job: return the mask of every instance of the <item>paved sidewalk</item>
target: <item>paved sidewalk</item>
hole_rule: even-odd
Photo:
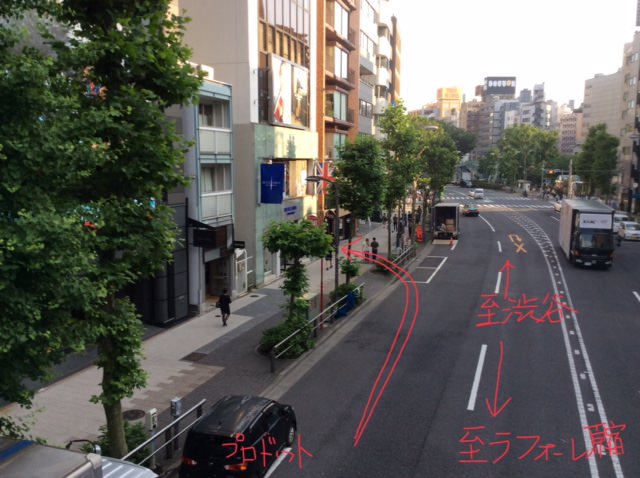
[[[276,374],[269,373],[269,360],[259,355],[255,350],[263,329],[282,320],[281,304],[285,303],[279,280],[234,300],[228,326],[223,328],[218,310],[214,309],[174,327],[162,331],[144,341],[144,369],[149,372],[148,385],[123,402],[123,410],[148,410],[155,407],[166,418],[170,400],[176,396],[185,398],[185,409],[203,396],[213,401],[211,394],[222,396],[226,393],[259,393],[275,380]],[[100,392],[101,371],[91,365],[40,390],[35,397],[33,410],[26,410],[12,403],[0,409],[0,416],[10,416],[30,424],[30,436],[44,439],[51,445],[62,446],[74,439],[95,439],[105,421],[102,405],[89,402],[91,396]],[[323,261],[315,260],[307,264],[310,283],[310,295],[318,295],[321,289],[326,293],[334,289],[334,270],[323,270]],[[389,276],[371,272],[373,265],[363,265],[357,283],[365,282],[365,295],[372,298],[390,282]],[[387,230],[378,224],[365,225],[358,231],[362,237],[377,238],[380,245],[379,253],[385,255],[387,250]],[[362,250],[359,242],[353,249]]]

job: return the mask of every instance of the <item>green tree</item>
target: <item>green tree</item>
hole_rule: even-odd
[[[154,274],[171,258],[176,239],[171,209],[161,202],[169,190],[184,183],[181,167],[185,145],[163,113],[169,105],[185,103],[195,95],[200,82],[187,62],[190,52],[180,44],[185,20],[167,16],[168,1],[100,2],[32,0],[14,5],[35,7],[41,21],[42,36],[56,54],[47,57],[39,56],[32,49],[27,51],[34,73],[45,64],[38,82],[27,81],[29,72],[22,63],[25,50],[17,50],[21,57],[9,65],[14,70],[0,78],[11,92],[2,96],[18,96],[21,79],[32,100],[22,123],[12,115],[8,131],[23,129],[22,137],[1,142],[9,164],[20,173],[11,172],[14,183],[2,189],[15,194],[21,175],[36,173],[30,203],[10,204],[8,218],[37,217],[42,203],[50,212],[50,234],[63,236],[57,242],[69,245],[68,255],[74,255],[67,272],[70,286],[77,282],[73,294],[84,295],[83,281],[92,284],[93,290],[67,314],[67,321],[76,318],[78,342],[91,341],[98,346],[98,366],[103,370],[102,393],[92,399],[101,402],[105,411],[108,439],[115,457],[127,452],[120,401],[146,382],[140,362],[142,327],[131,301],[122,293],[127,286]],[[62,306],[52,313],[45,305],[36,312],[64,326]],[[64,330],[48,326],[47,334],[56,349],[68,338],[59,337]],[[49,33],[52,24],[74,33],[63,41],[56,41]],[[31,255],[31,268],[43,270],[47,263],[37,262],[39,256]],[[4,51],[13,52],[18,45],[10,36]],[[33,237],[34,247],[42,247],[43,238]],[[52,253],[46,260],[61,260]],[[50,283],[36,277],[44,287]],[[44,203],[37,195],[44,190]],[[82,230],[85,221],[92,226]],[[17,282],[21,287],[33,286]]]
[[[501,180],[508,185],[515,186],[518,179],[523,179],[535,182],[539,179],[543,164],[552,164],[558,156],[557,144],[558,132],[541,130],[530,125],[518,125],[506,129],[503,136],[498,143],[497,152],[498,173]]]
[[[32,39],[29,30],[24,27],[24,2],[2,2],[0,13],[4,25],[0,30],[0,151],[0,337],[0,395],[2,399],[30,407],[33,394],[25,385],[25,379],[47,380],[52,365],[59,363],[71,352],[85,349],[90,328],[82,313],[104,300],[105,291],[93,283],[98,257],[90,250],[95,237],[92,229],[83,226],[84,218],[76,198],[68,193],[68,188],[82,173],[77,166],[78,158],[91,153],[90,143],[82,143],[83,133],[77,118],[82,98],[75,94],[72,81],[61,73],[55,60],[30,44]],[[9,417],[0,420],[0,434],[27,431],[12,424]]]
[[[273,223],[263,235],[263,241],[266,248],[271,252],[280,252],[282,259],[286,265],[284,282],[281,288],[289,298],[286,306],[287,314],[287,320],[293,320],[306,312],[308,305],[302,298],[308,289],[309,283],[306,267],[302,262],[303,257],[325,257],[332,249],[333,238],[307,219],[296,223],[287,221],[279,223]]]
[[[382,143],[387,172],[385,186],[384,203],[389,219],[392,218],[394,209],[404,204],[409,189],[422,172],[422,165],[418,159],[424,146],[421,142],[421,133],[417,125],[416,120],[408,116],[404,104],[400,101],[397,105],[388,107],[380,121],[380,127],[385,136]],[[391,231],[389,228],[388,235],[389,255],[391,248]]]
[[[385,183],[386,171],[380,142],[371,136],[359,135],[354,142],[347,142],[345,146],[340,149],[340,158],[336,164],[336,181],[340,194],[340,204],[351,212],[355,219],[365,219],[371,216],[384,202]]]
[[[619,139],[607,133],[607,129],[605,124],[598,124],[589,128],[589,131],[576,165],[576,172],[587,185],[586,191],[589,195],[598,194],[609,196],[612,192],[611,181],[616,172],[617,164],[617,149],[619,145]]]
[[[450,122],[442,121],[438,121],[439,128],[445,131],[454,142],[457,150],[462,157],[473,150],[476,144],[476,138],[474,134],[457,127]]]

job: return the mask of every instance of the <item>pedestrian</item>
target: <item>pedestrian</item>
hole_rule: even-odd
[[[325,257],[326,266],[326,270],[328,270],[333,267],[333,251],[331,248]]]
[[[370,247],[370,242],[369,238],[365,238],[365,240],[363,242],[362,249],[364,256],[365,260],[368,260],[370,255],[371,245]]]
[[[393,227],[392,228],[392,232],[394,232],[397,230],[398,224],[398,219],[397,215],[394,214],[392,219],[392,223]]]
[[[228,289],[223,289],[222,293],[218,299],[217,305],[220,309],[222,318],[223,326],[226,326],[230,315],[230,303],[232,302],[231,298],[228,294]]]
[[[382,225],[385,226],[387,225],[388,219],[386,213],[383,213],[382,218]]]
[[[376,238],[374,237],[370,244],[371,250],[371,254],[373,259],[374,258],[375,259],[378,253],[379,245],[379,244]]]

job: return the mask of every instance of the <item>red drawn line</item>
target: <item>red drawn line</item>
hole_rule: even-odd
[[[489,399],[485,399],[486,404],[490,414],[494,418],[498,416],[507,406],[511,402],[512,398],[511,396],[498,408],[498,401],[500,385],[502,369],[503,362],[504,356],[504,345],[503,341],[500,341],[500,352],[498,368],[497,374],[496,385],[494,394],[493,405],[490,403]]]
[[[413,278],[407,271],[396,264],[377,254],[370,254],[370,257],[365,257],[363,253],[356,251],[354,255],[378,264],[386,269],[403,282],[405,289],[405,305],[403,315],[387,355],[370,392],[367,403],[364,410],[354,438],[354,447],[357,447],[388,385],[403,354],[409,339],[412,334],[419,312],[419,292]],[[416,307],[415,312],[406,336],[390,369],[374,401],[374,396],[390,362],[406,319],[410,302],[410,298],[409,281],[413,285],[416,299]],[[393,268],[399,269],[404,275],[397,273]],[[348,245],[343,247],[343,252],[350,246]],[[403,275],[407,276],[409,280],[404,279]],[[374,256],[381,260],[372,259]]]
[[[508,298],[510,285],[510,270],[515,268],[516,267],[512,265],[508,259],[507,259],[504,265],[500,270],[500,272],[506,272],[505,277],[506,275],[505,284],[504,299],[506,300]]]

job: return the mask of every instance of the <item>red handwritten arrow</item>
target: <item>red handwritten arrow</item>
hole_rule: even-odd
[[[496,384],[493,402],[493,404],[490,403],[489,399],[485,399],[486,404],[490,414],[494,418],[498,416],[506,407],[512,399],[510,396],[499,408],[498,405],[498,400],[500,385],[501,376],[504,353],[504,345],[502,341],[500,341],[500,353]]]
[[[511,269],[515,269],[515,266],[511,264],[509,260],[507,259],[504,265],[500,270],[500,272],[505,272],[506,270],[505,290],[504,295],[504,299],[507,299],[508,297],[510,282],[510,271]]]

